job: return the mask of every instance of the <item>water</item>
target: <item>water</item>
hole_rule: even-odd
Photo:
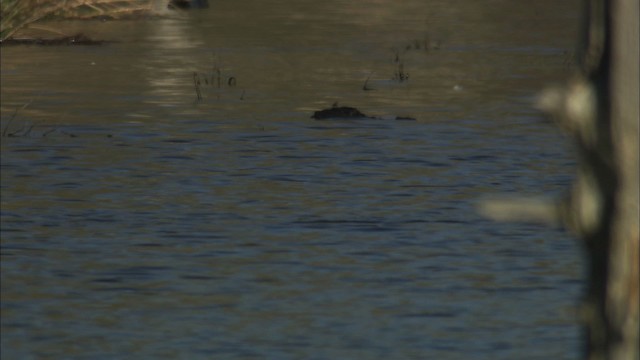
[[[581,342],[575,311],[583,284],[581,251],[575,240],[561,230],[536,225],[493,223],[476,214],[474,201],[491,193],[561,194],[570,185],[575,160],[567,140],[530,105],[536,90],[567,75],[566,53],[572,50],[578,18],[577,4],[546,1],[514,4],[508,1],[478,2],[369,1],[361,3],[336,0],[321,2],[214,2],[209,10],[162,20],[55,24],[60,28],[115,42],[99,47],[3,47],[2,52],[2,342],[2,359],[158,359],[577,359]],[[335,103],[352,106],[383,120],[313,121],[310,115]],[[409,81],[393,80],[401,62]],[[197,101],[193,72],[200,80],[201,101]],[[392,121],[393,116],[413,116],[416,121]]]

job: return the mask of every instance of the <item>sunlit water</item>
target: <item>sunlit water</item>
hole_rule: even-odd
[[[492,193],[560,195],[571,183],[574,161],[568,141],[531,104],[536,91],[566,75],[578,17],[577,4],[550,2],[479,2],[369,1],[358,3],[336,0],[321,2],[218,1],[207,10],[173,18],[126,22],[73,22],[56,25],[113,42],[97,47],[2,47],[2,359],[14,359],[542,359],[574,359],[579,356],[580,338],[575,312],[583,282],[580,246],[562,230],[537,225],[494,223],[475,213],[475,201]],[[311,120],[312,112],[335,104],[354,106],[380,120]],[[416,121],[392,121],[395,116],[412,116]],[[200,82],[198,102],[193,73]]]

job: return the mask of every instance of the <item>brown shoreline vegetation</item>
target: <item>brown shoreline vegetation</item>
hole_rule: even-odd
[[[82,34],[71,35],[67,34],[60,35],[56,38],[52,39],[21,37],[13,36],[23,29],[40,20],[63,19],[119,19],[142,18],[157,15],[161,7],[156,6],[162,1],[146,0],[0,0],[0,43],[5,44],[72,45],[97,45],[103,43],[90,39]]]

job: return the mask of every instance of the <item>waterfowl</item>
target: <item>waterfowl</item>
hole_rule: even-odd
[[[335,103],[334,106],[330,108],[321,110],[319,111],[315,111],[311,118],[318,120],[334,118],[347,119],[364,119],[371,118],[355,108],[346,106],[337,106]]]
[[[191,9],[200,8],[198,9],[208,8],[209,6],[208,0],[170,0],[167,8],[174,9]]]
[[[314,112],[311,118],[318,120],[338,119],[347,120],[369,119],[376,120],[406,120],[415,121],[416,119],[412,117],[400,116],[396,116],[392,118],[382,118],[373,116],[369,116],[363,113],[356,108],[345,106],[340,106],[336,103],[330,108],[325,109]]]

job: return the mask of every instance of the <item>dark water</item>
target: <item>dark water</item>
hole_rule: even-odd
[[[116,42],[98,47],[2,47],[2,345],[2,359],[574,359],[579,357],[580,337],[575,312],[583,283],[581,252],[574,239],[560,230],[536,225],[492,223],[475,213],[474,201],[491,193],[561,194],[571,183],[574,159],[566,139],[530,105],[536,90],[567,75],[567,53],[572,51],[578,19],[576,2],[445,1],[329,1],[218,1],[208,10],[175,18],[134,22],[64,23],[53,26]],[[382,120],[314,122],[312,112],[336,103],[353,106]],[[200,81],[201,101],[196,101],[194,71]],[[394,116],[413,116],[416,121],[391,121]]]

